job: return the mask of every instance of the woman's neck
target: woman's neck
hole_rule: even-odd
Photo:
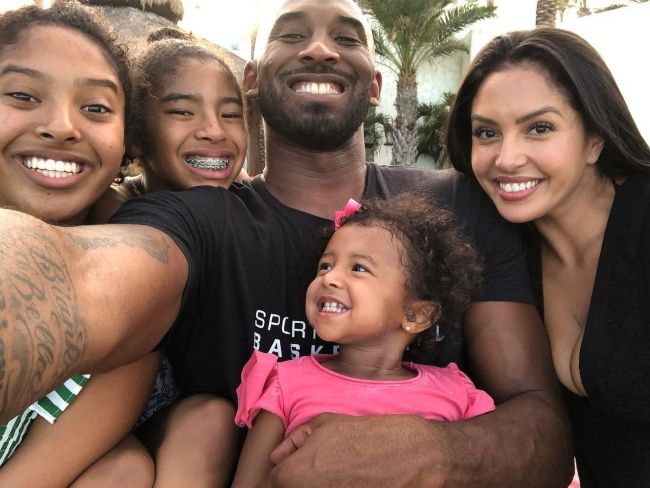
[[[553,212],[535,221],[534,224],[542,236],[542,250],[551,254],[563,263],[568,265],[581,263],[592,258],[594,252],[599,252],[613,202],[615,194],[615,187],[611,179],[595,171],[593,175],[587,176],[571,198]]]

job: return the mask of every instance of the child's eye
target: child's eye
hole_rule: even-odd
[[[321,262],[323,263],[319,263],[318,267],[318,271],[329,271],[331,268],[331,264],[326,262]]]
[[[533,124],[530,129],[529,132],[534,135],[543,135],[553,131],[553,127],[552,124],[544,122],[540,122]]]
[[[112,113],[113,111],[108,107],[102,104],[90,104],[82,107],[82,111],[83,111],[96,114],[103,114]]]
[[[241,112],[229,112],[227,113],[222,114],[223,119],[224,118],[243,118],[243,113]]]
[[[186,110],[180,109],[171,109],[166,113],[170,114],[184,116],[186,117],[194,115],[192,112]]]
[[[487,128],[477,128],[472,133],[473,137],[484,140],[490,140],[496,137],[497,137],[497,132],[491,129]]]
[[[12,98],[20,101],[34,103],[39,101],[34,97],[26,93],[22,92],[8,92],[10,93],[6,93],[6,95]]]
[[[352,271],[357,272],[366,272],[370,271],[366,267],[362,265],[357,263],[352,266]]]

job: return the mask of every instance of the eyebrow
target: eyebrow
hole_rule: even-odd
[[[337,20],[341,23],[346,24],[362,32],[365,36],[366,32],[364,24],[359,20],[357,18],[345,16],[339,16]]]
[[[161,97],[160,100],[163,103],[172,101],[185,100],[197,102],[201,101],[202,97],[200,95],[185,93],[171,92]]]
[[[161,97],[160,100],[163,103],[182,100],[185,100],[193,102],[201,102],[203,99],[202,95],[186,93],[172,92]],[[243,106],[243,102],[240,97],[235,97],[226,96],[218,98],[221,104],[234,103],[238,105]]]
[[[43,81],[48,82],[52,81],[52,77],[40,71],[34,69],[18,66],[10,63],[1,70],[0,75],[4,75],[14,73],[21,74]],[[86,86],[96,86],[105,87],[110,89],[117,94],[119,93],[118,87],[116,83],[109,79],[97,78],[83,78],[74,81],[75,85]]]
[[[108,88],[116,94],[118,94],[119,90],[117,84],[110,79],[98,78],[83,78],[75,81],[75,85],[84,86],[95,86]]]
[[[301,20],[307,18],[306,12],[296,11],[294,12],[288,12],[280,15],[276,20],[271,30],[272,33],[277,28],[278,24],[295,20]],[[364,24],[356,18],[347,16],[338,16],[338,22],[348,25],[359,31],[363,34],[364,40],[367,40],[366,30]]]
[[[272,30],[275,29],[278,24],[294,20],[304,19],[306,16],[305,12],[296,11],[294,12],[289,12],[282,14],[277,18],[272,27]]]
[[[562,115],[560,111],[550,106],[547,106],[518,118],[514,121],[518,124],[525,122],[547,113],[554,113],[562,117]],[[497,124],[495,120],[479,115],[472,115],[470,120],[485,123]]]
[[[377,264],[375,260],[369,255],[361,254],[352,254],[352,257],[356,259],[361,258],[366,260],[375,265]]]
[[[0,73],[2,75],[14,73],[21,74],[34,78],[45,81],[50,81],[51,79],[49,76],[42,72],[33,69],[27,68],[12,64],[8,64],[10,65],[5,66]]]
[[[243,106],[243,102],[241,98],[237,97],[222,97],[219,99],[220,103],[224,104],[233,103],[238,105]]]

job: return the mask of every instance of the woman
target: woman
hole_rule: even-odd
[[[477,55],[453,103],[448,126],[448,151],[454,167],[475,177],[508,221],[524,224],[530,241],[531,268],[551,344],[555,369],[565,391],[573,427],[576,459],[582,487],[642,487],[650,483],[650,345],[649,308],[650,246],[650,150],[638,130],[611,73],[595,50],[577,35],[558,29],[545,28],[526,32],[515,32],[495,38]]]
[[[125,53],[115,43],[104,25],[91,9],[72,1],[57,1],[48,9],[26,7],[0,15],[0,176],[0,206],[7,206],[62,226],[88,223],[89,208],[107,188],[119,169],[125,149],[125,119],[129,111],[130,78]],[[131,435],[115,448],[133,426],[150,390],[158,362],[156,354],[108,373],[93,375],[89,382],[70,380],[0,429],[3,435],[0,446],[0,486],[76,486],[153,486],[153,462],[143,447]],[[62,300],[62,335],[74,328],[66,326],[64,304]],[[48,360],[48,351],[43,349],[43,362]],[[26,321],[39,318],[36,313]]]

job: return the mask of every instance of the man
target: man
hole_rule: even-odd
[[[257,96],[267,125],[267,168],[263,177],[229,191],[204,187],[177,193],[145,196],[127,204],[114,220],[122,225],[71,229],[54,229],[18,213],[0,213],[0,408],[5,417],[45,393],[72,373],[104,370],[134,360],[153,348],[175,321],[164,342],[182,394],[205,392],[232,398],[241,367],[254,348],[286,358],[336,349],[315,337],[304,317],[304,292],[315,271],[318,248],[313,237],[350,198],[386,197],[419,184],[427,184],[442,204],[450,207],[480,248],[486,262],[485,292],[467,313],[464,324],[465,348],[475,380],[497,400],[496,412],[466,422],[438,423],[407,416],[356,418],[325,415],[301,429],[276,451],[277,466],[268,482],[273,486],[500,486],[559,486],[567,484],[571,469],[568,430],[558,398],[544,330],[528,296],[521,247],[510,228],[503,224],[476,185],[453,174],[365,165],[362,121],[369,104],[378,104],[382,77],[374,70],[370,31],[358,6],[350,0],[288,0],[280,10],[258,64],[246,67],[245,86],[248,96]],[[440,360],[459,359],[462,336],[446,337]],[[218,143],[218,128],[212,129],[206,144]]]

